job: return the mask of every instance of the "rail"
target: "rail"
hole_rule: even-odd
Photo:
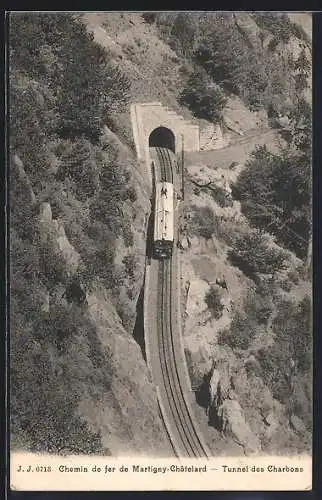
[[[181,382],[177,364],[179,360],[177,359],[172,322],[173,318],[173,303],[172,290],[173,268],[172,258],[158,262],[157,287],[158,292],[157,299],[157,324],[158,348],[161,370],[161,383],[164,389],[164,394],[167,400],[168,411],[176,433],[180,440],[182,450],[180,454],[188,457],[203,458],[208,458],[209,454],[202,441],[193,420],[189,406]],[[173,175],[172,162],[170,152],[166,148],[156,147],[156,149],[160,171],[161,180],[167,182],[173,182]],[[159,390],[159,398],[161,394]]]

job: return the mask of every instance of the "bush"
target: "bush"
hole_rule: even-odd
[[[291,380],[289,376],[289,359],[287,355],[288,351],[279,344],[274,343],[274,344],[266,349],[262,349],[257,352],[256,357],[260,363],[262,372],[261,375],[263,379],[272,392],[273,396],[281,402],[286,403],[289,399],[291,391]]]
[[[99,184],[99,165],[95,157],[95,151],[91,143],[85,139],[80,139],[70,144],[69,150],[64,154],[60,156],[60,167],[56,176],[57,179],[64,181],[67,177],[73,181],[76,196],[82,201],[93,196],[98,188]]]
[[[11,389],[11,434],[28,440],[28,450],[35,452],[64,453],[72,454],[101,452],[101,435],[91,432],[86,422],[82,421],[77,414],[77,410],[81,392],[81,378],[73,378],[73,371],[77,370],[77,361],[74,356],[81,351],[82,367],[88,379],[94,381],[97,373],[87,356],[85,331],[90,336],[90,328],[93,328],[79,310],[66,309],[61,305],[53,308],[51,315],[45,317],[40,314],[34,318],[32,324],[26,321],[26,316],[18,311],[12,317],[11,355],[10,373]],[[75,344],[75,335],[82,336],[82,342]],[[109,370],[106,362],[104,370]]]
[[[244,309],[245,313],[248,317],[252,317],[258,324],[267,324],[269,318],[272,312],[273,308],[270,294],[264,295],[260,293],[256,290],[256,292],[250,292],[247,297]]]
[[[221,318],[223,314],[224,306],[221,301],[221,294],[218,288],[212,286],[207,292],[205,297],[205,301],[209,310],[210,310],[212,314],[215,319],[219,319]]]
[[[219,186],[212,186],[211,189],[211,195],[216,203],[222,208],[228,207],[232,207],[233,203],[233,201],[229,193],[223,188]]]
[[[213,238],[211,237],[218,232],[219,218],[214,214],[213,210],[209,207],[194,207],[193,220],[194,227],[197,234],[207,239]]]
[[[138,260],[137,256],[133,254],[129,254],[124,257],[122,261],[125,267],[125,271],[127,275],[130,279],[132,282],[135,278],[135,274],[136,268],[138,264]]]
[[[302,258],[306,255],[311,227],[311,167],[309,158],[305,152],[298,154],[287,152],[287,157],[284,153],[278,155],[270,153],[264,145],[252,152],[251,157],[247,163],[245,168],[240,174],[234,187],[234,194],[241,202],[241,209],[254,227],[268,230],[275,235],[278,241]],[[297,135],[294,131],[294,141],[304,147],[302,138],[296,139]]]
[[[244,274],[253,279],[256,278],[256,273],[265,274],[273,274],[285,268],[287,259],[287,254],[283,251],[271,246],[270,245],[266,237],[257,230],[253,230],[244,235],[236,235],[232,249],[228,251],[228,256],[233,265],[239,267]]]
[[[291,394],[291,403],[294,406],[293,411],[295,411],[307,419],[308,408],[311,397],[311,393],[307,391],[307,381],[310,377],[312,366],[312,342],[311,319],[311,301],[309,297],[304,297],[297,305],[290,301],[281,301],[277,306],[277,313],[273,323],[273,329],[275,336],[275,340],[273,344],[266,349],[262,349],[257,352],[256,357],[260,363],[263,379],[272,392],[274,397],[285,404],[289,404]]]
[[[273,329],[276,334],[277,342],[287,344],[291,356],[297,363],[299,371],[304,372],[308,371],[312,364],[312,332],[311,309],[311,300],[307,295],[296,305],[288,301],[284,301],[279,304],[277,314],[273,324]]]
[[[239,313],[236,313],[231,323],[230,327],[220,331],[219,334],[218,343],[221,345],[225,344],[233,348],[246,350],[250,345],[256,334],[257,325],[253,318],[243,315]]]
[[[192,111],[196,117],[208,120],[214,123],[221,123],[223,118],[223,111],[227,103],[227,99],[219,86],[214,84],[214,83],[207,75],[205,71],[197,70],[190,75],[185,87],[180,96],[180,103],[187,106]]]

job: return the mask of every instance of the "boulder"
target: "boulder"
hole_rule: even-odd
[[[246,421],[244,413],[239,403],[236,399],[231,399],[229,398],[222,403],[218,409],[218,419],[220,423],[220,429],[223,434],[230,437],[238,444],[242,446],[246,455],[259,453],[261,449],[259,439],[251,430],[249,425]],[[233,397],[232,393],[229,397]]]

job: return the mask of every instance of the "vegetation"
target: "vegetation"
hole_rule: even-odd
[[[209,240],[213,235],[217,233],[219,225],[219,218],[214,214],[213,210],[209,207],[193,207],[193,220],[194,230],[198,235],[203,237]]]
[[[306,151],[300,155],[281,154],[281,155],[270,153],[264,145],[256,149],[240,175],[234,188],[234,196],[240,199],[243,211],[253,226],[267,230],[275,235],[278,241],[297,253],[301,257],[305,257],[307,252],[311,226],[311,171],[310,160]]]
[[[127,245],[132,245],[131,216],[124,213],[125,204],[136,200],[130,172],[135,159],[125,156],[119,145],[102,133],[104,124],[113,124],[115,110],[122,110],[128,99],[129,81],[111,64],[105,51],[95,43],[78,16],[65,13],[14,13],[10,19],[10,150],[21,166],[12,161],[11,184],[11,240],[12,258],[11,281],[11,414],[13,440],[33,451],[49,451],[57,453],[109,453],[102,448],[100,435],[92,431],[78,415],[77,406],[86,389],[94,394],[93,387],[104,391],[109,387],[111,372],[110,353],[101,345],[86,309],[86,295],[82,287],[90,287],[94,279],[99,279],[114,293],[123,276],[114,267],[115,238],[122,237]],[[49,202],[54,216],[64,223],[68,239],[81,256],[81,265],[73,279],[51,242],[40,240],[39,207],[40,202]]]
[[[256,278],[256,274],[273,274],[285,268],[287,264],[287,254],[282,250],[277,247],[274,247],[269,241],[267,236],[263,235],[260,231],[253,230],[243,234],[236,234],[232,247],[228,252],[228,256],[232,264],[240,268],[245,274],[251,278]]]
[[[212,286],[207,292],[205,297],[205,301],[209,310],[211,311],[212,315],[215,319],[219,319],[222,317],[224,308],[224,304],[222,304],[220,291],[216,287]]]
[[[214,83],[218,85],[228,93],[232,92],[242,98],[247,105],[254,110],[264,108],[272,114],[282,112],[287,108],[290,99],[296,102],[296,94],[295,79],[290,78],[295,69],[293,57],[281,57],[278,50],[279,46],[287,44],[292,36],[309,45],[310,41],[303,30],[291,21],[285,13],[255,13],[249,14],[250,20],[254,23],[253,30],[258,29],[254,38],[238,23],[238,14],[218,12],[219,13],[162,13],[144,14],[145,20],[150,23],[154,23],[162,37],[180,56],[196,65],[197,68],[203,68]],[[267,48],[263,43],[268,36],[272,37]],[[285,94],[290,98],[285,100]]]
[[[196,117],[208,120],[214,123],[221,123],[223,119],[223,111],[227,102],[227,100],[221,88],[213,83],[212,79],[208,76],[206,72],[199,69],[190,75],[188,80],[180,96],[180,103],[187,106],[192,111]]]
[[[255,355],[261,364],[262,375],[272,392],[274,397],[287,406],[290,412],[295,414],[302,418],[309,428],[311,427],[312,415],[310,386],[311,388],[312,343],[311,320],[311,305],[309,297],[305,297],[296,305],[290,302],[282,302],[279,307],[278,314],[273,325],[275,340],[273,344],[266,349],[262,349]]]
[[[256,334],[257,323],[252,317],[244,314],[236,313],[232,320],[230,327],[222,330],[219,333],[218,344],[225,344],[235,349],[241,349],[245,350],[249,347]]]
[[[273,303],[274,291],[273,287],[262,283],[257,286],[255,291],[251,291],[249,292],[244,305],[244,311],[247,316],[252,318],[260,325],[267,325],[270,316],[271,316],[273,309]]]

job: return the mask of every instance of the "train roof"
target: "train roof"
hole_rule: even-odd
[[[154,234],[154,240],[160,240],[173,241],[174,237],[174,198],[173,196],[174,192],[173,188],[173,184],[168,182],[156,182],[155,209]]]

